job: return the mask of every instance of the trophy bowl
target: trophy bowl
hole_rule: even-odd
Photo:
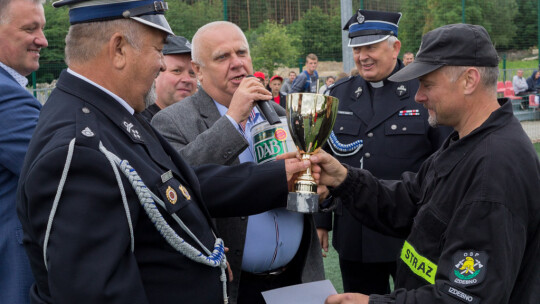
[[[339,101],[336,97],[319,94],[309,93],[291,93],[286,96],[286,108],[287,122],[292,139],[303,160],[304,159],[309,159],[311,154],[316,153],[326,142],[333,128],[337,114]],[[289,193],[287,205],[288,210],[304,213],[311,213],[318,212],[318,204],[317,185],[311,174],[311,169],[309,168],[296,179],[294,186],[294,192]]]

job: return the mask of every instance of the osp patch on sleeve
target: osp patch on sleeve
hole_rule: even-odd
[[[453,260],[454,266],[449,276],[451,282],[461,286],[471,286],[479,284],[485,279],[487,267],[487,264],[489,257],[485,252],[472,250],[466,251],[458,251],[453,256]]]

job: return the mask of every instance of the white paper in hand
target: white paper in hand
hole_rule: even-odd
[[[328,280],[323,280],[314,282],[295,285],[285,287],[262,292],[263,297],[267,304],[324,304],[325,299],[329,296],[337,293],[332,283]]]

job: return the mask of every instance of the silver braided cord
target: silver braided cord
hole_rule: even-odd
[[[51,210],[48,221],[45,235],[44,239],[43,252],[44,264],[47,271],[48,271],[47,258],[47,251],[48,243],[52,226],[61,195],[66,180],[73,155],[75,142],[75,137],[70,142],[67,156],[66,161],[55,197]]]
[[[328,143],[330,148],[335,155],[340,156],[348,156],[355,155],[363,146],[363,140],[357,140],[353,142],[348,144],[344,144],[340,142],[335,134],[333,130],[327,140]]]
[[[131,251],[134,252],[134,242],[135,244],[134,237],[133,226],[132,224],[131,215],[124,188],[121,178],[117,168],[112,160],[108,158],[109,162],[110,163],[115,175],[116,180],[120,191],[123,204],[127,219],[130,235],[131,247]],[[100,148],[102,145],[100,141],[100,143]]]
[[[217,238],[212,253],[204,246],[180,219],[176,214],[171,215],[175,220],[187,234],[195,240],[207,254],[207,256],[189,244],[174,231],[165,220],[156,206],[155,202],[165,207],[163,201],[149,190],[143,182],[134,168],[130,166],[128,160],[121,160],[118,156],[107,150],[100,142],[100,149],[110,161],[118,166],[128,179],[136,193],[143,208],[158,231],[172,247],[193,261],[212,267],[221,267],[221,272],[220,279],[223,285],[223,293],[224,303],[227,304],[228,300],[226,290],[226,277],[225,270],[228,266],[224,252],[224,244],[222,239]]]

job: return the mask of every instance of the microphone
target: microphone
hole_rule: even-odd
[[[281,121],[278,115],[273,107],[270,103],[272,101],[268,100],[258,100],[254,102],[256,103],[259,110],[263,115],[270,125],[273,125],[281,122]],[[251,77],[255,77],[252,75],[247,75],[246,78]]]

